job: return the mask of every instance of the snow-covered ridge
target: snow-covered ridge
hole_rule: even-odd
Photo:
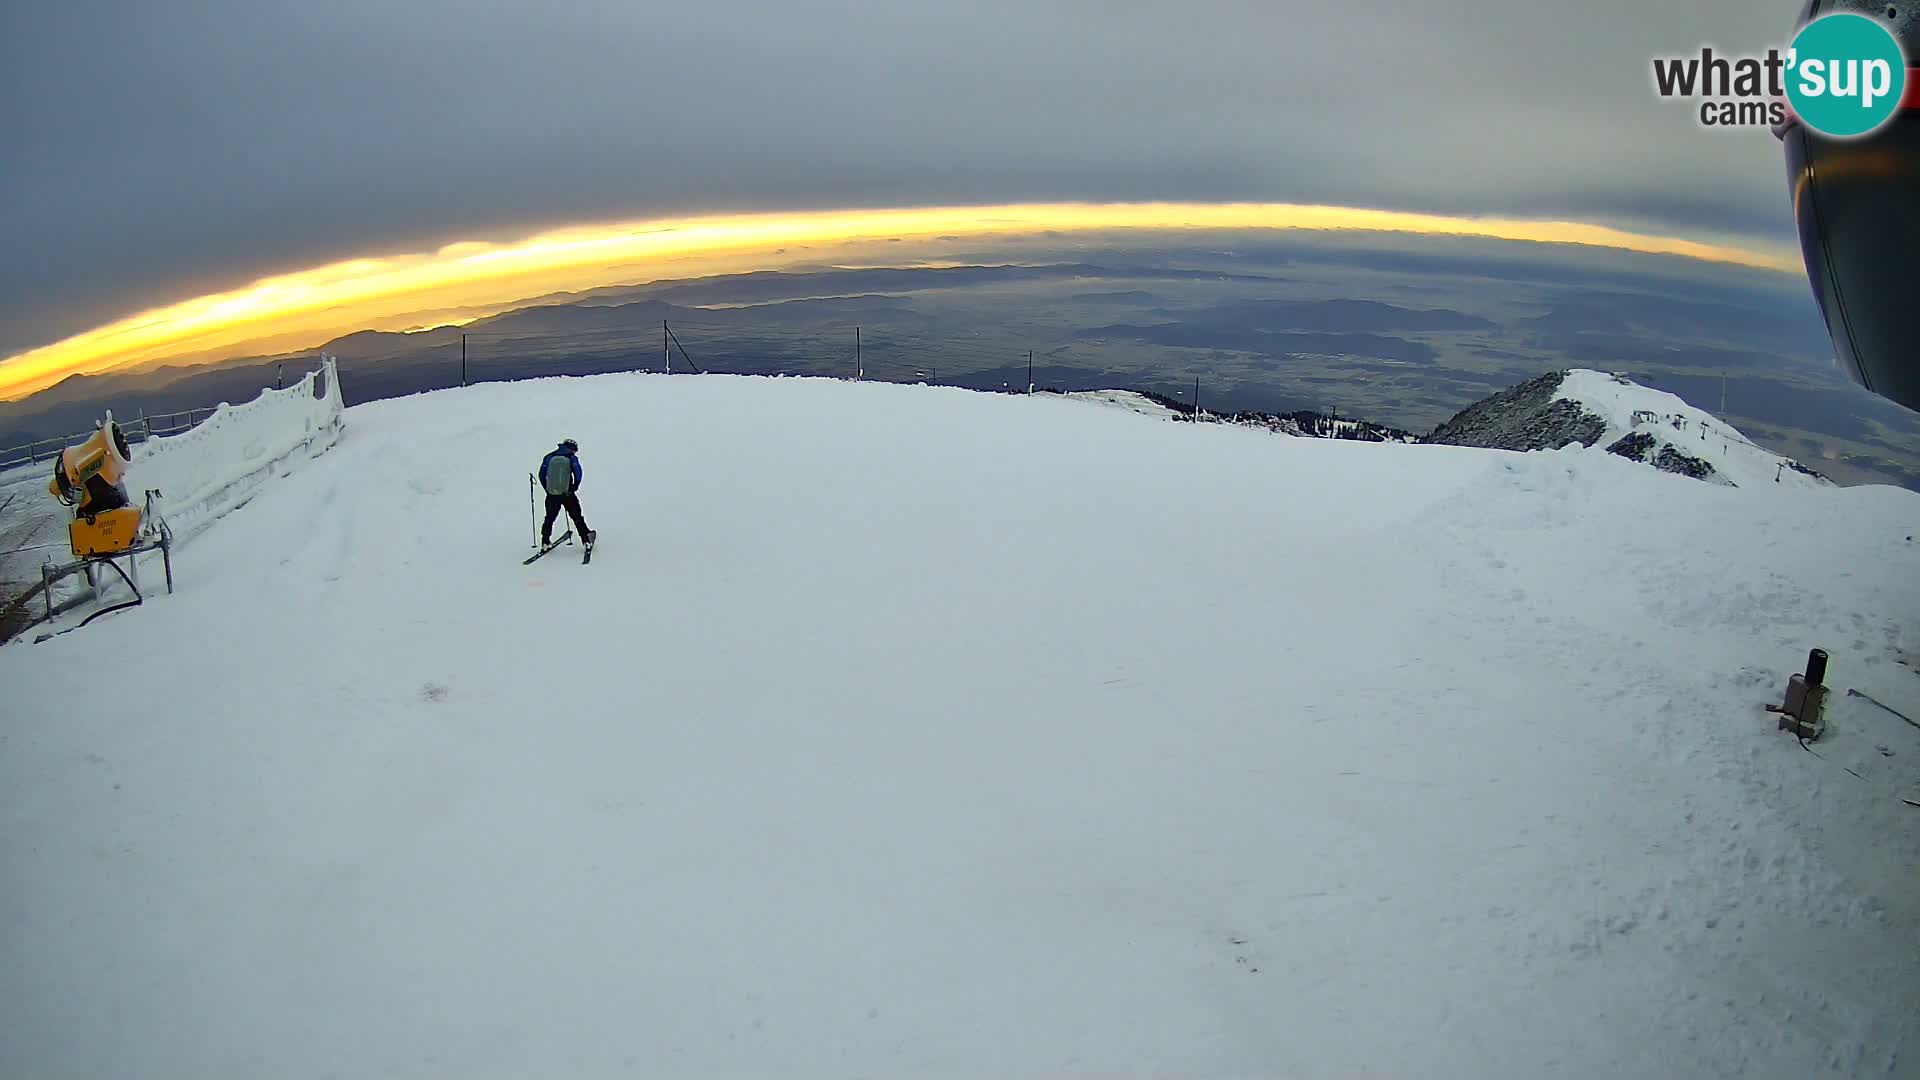
[[[1575,368],[1566,372],[1555,399],[1576,402],[1590,415],[1599,417],[1607,425],[1598,442],[1611,452],[1667,470],[1740,487],[1770,484],[1797,487],[1827,487],[1835,485],[1788,458],[1760,447],[1719,417],[1690,405],[1676,395],[1646,387],[1617,374]]]
[[[1182,417],[1179,412],[1136,391],[1125,390],[1070,391],[1059,395],[1070,400],[1122,409],[1143,415],[1164,419],[1172,419]]]
[[[1584,369],[1553,371],[1474,403],[1435,430],[1424,442],[1520,451],[1556,449],[1575,443],[1607,451],[1654,468],[1728,486],[1753,487],[1763,484],[1796,489],[1834,487],[1833,483],[1789,458],[1758,446],[1731,425],[1672,394],[1642,386],[1621,375]]]
[[[1410,433],[1366,421],[1302,411],[1289,414],[1276,414],[1248,411],[1226,414],[1209,412],[1202,408],[1200,418],[1207,423],[1257,428],[1288,436],[1378,442],[1418,442]],[[1120,409],[1159,419],[1185,421],[1193,419],[1191,404],[1148,392],[1119,389],[1046,393],[1069,400]]]

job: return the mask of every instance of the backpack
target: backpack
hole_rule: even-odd
[[[556,453],[548,457],[545,464],[544,487],[548,494],[558,496],[567,494],[571,491],[573,481],[571,459],[564,454]]]

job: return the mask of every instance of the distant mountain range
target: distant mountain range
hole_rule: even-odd
[[[1188,409],[1196,377],[1209,414],[1292,433],[1389,440],[1490,438],[1516,449],[1530,434],[1517,428],[1486,436],[1488,418],[1512,406],[1486,403],[1506,390],[1553,399],[1559,390],[1529,384],[1545,372],[1618,370],[1645,388],[1733,406],[1728,414],[1775,450],[1816,462],[1846,483],[1894,482],[1920,488],[1920,419],[1850,388],[1812,360],[1823,329],[1815,318],[1797,321],[1768,295],[1670,282],[1632,292],[1627,282],[1547,276],[1546,270],[1496,284],[1485,266],[1466,278],[1381,276],[1381,272],[1310,264],[1237,264],[1220,252],[1060,252],[1056,262],[768,271],[550,294],[464,325],[348,334],[306,351],[75,377],[21,401],[0,404],[0,467],[13,447],[88,431],[108,406],[123,421],[250,399],[264,387],[294,380],[323,353],[337,358],[349,405],[481,382],[663,369],[739,374],[841,376],[1001,391],[1036,388],[1073,392],[1135,388],[1148,399]],[[1690,448],[1643,425],[1603,428],[1620,451],[1683,471],[1711,461],[1695,428]]]
[[[1105,281],[1281,282],[1276,276],[1139,266],[1064,263],[1041,265],[976,265],[918,268],[833,269],[802,273],[769,271],[552,294],[532,299],[520,308],[467,323],[408,332],[359,331],[299,352],[235,358],[210,365],[144,366],[137,370],[73,376],[19,401],[0,403],[0,449],[89,429],[107,407],[123,418],[176,412],[250,398],[282,377],[294,378],[322,354],[337,357],[350,404],[460,385],[462,337],[469,345],[469,381],[630,370],[662,363],[661,322],[712,325],[734,331],[848,329],[865,321],[895,325],[927,322],[900,293],[1044,282]],[[760,368],[817,366],[818,351],[767,341],[754,350]],[[1106,302],[1155,298],[1142,291],[1108,295]],[[509,342],[517,355],[504,361],[498,355]],[[737,363],[727,370],[756,373]]]
[[[1251,411],[1201,417],[1214,422],[1260,427],[1291,436],[1367,441],[1453,445],[1524,452],[1599,445],[1608,452],[1655,469],[1729,487],[1768,483],[1799,487],[1833,487],[1832,481],[1794,460],[1761,448],[1720,418],[1689,406],[1676,396],[1642,386],[1621,375],[1582,369],[1552,371],[1476,402],[1425,436],[1364,420],[1308,411],[1274,414]],[[1191,402],[1151,391],[1111,390],[1098,393],[1068,395],[1180,420],[1193,420],[1196,414]]]

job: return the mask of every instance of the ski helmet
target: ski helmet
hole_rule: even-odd
[[[578,448],[578,442],[571,438],[565,438],[560,444],[561,448],[570,452],[577,452]]]

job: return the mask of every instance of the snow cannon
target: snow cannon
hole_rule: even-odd
[[[78,624],[82,627],[98,616],[142,604],[138,555],[159,550],[169,593],[173,591],[171,560],[172,531],[154,504],[161,492],[146,490],[142,505],[135,506],[125,487],[131,456],[128,440],[110,413],[85,442],[66,449],[57,457],[48,490],[55,499],[73,510],[69,533],[74,562],[58,566],[49,563],[41,568],[42,581],[35,591],[45,598],[46,614],[36,621],[49,621],[91,599],[102,605]],[[110,568],[126,583],[130,599],[108,604],[106,572]],[[64,600],[56,599],[56,584],[76,575],[85,579],[85,588]]]
[[[124,433],[109,416],[86,442],[63,451],[57,458],[48,491],[63,504],[74,508],[69,530],[72,552],[76,558],[111,555],[126,551],[137,542],[143,521],[142,509],[134,506],[123,484],[130,465],[130,449]]]
[[[1837,12],[1859,15],[1881,22],[1900,43],[1908,66],[1903,97],[1891,119],[1870,134],[1854,138],[1832,138],[1814,131],[1791,114],[1774,131],[1784,145],[1792,206],[1808,280],[1827,327],[1838,364],[1850,379],[1879,396],[1920,412],[1920,309],[1913,304],[1913,254],[1920,249],[1920,65],[1920,0],[1805,0],[1797,26]]]

